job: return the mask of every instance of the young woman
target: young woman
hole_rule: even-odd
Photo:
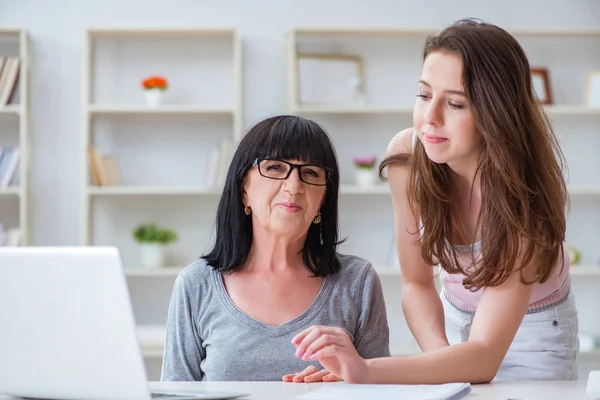
[[[311,327],[294,338],[293,342],[303,359],[318,360],[331,372],[349,382],[388,383],[440,383],[457,381],[479,383],[495,380],[573,380],[577,378],[576,356],[579,350],[577,313],[570,285],[568,256],[564,244],[566,224],[565,211],[567,192],[562,170],[562,154],[550,124],[533,92],[529,63],[523,50],[512,36],[498,26],[463,19],[427,40],[413,119],[414,127],[401,132],[391,141],[379,171],[386,169],[393,200],[396,240],[402,272],[402,305],[407,322],[423,353],[409,357],[366,360],[358,355],[342,330],[324,326]],[[442,294],[436,292],[432,265],[441,265]]]

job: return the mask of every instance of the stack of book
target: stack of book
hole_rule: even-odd
[[[0,189],[6,188],[10,185],[14,178],[17,169],[19,164],[20,155],[21,155],[19,147],[0,147]]]
[[[0,56],[0,107],[13,103],[17,92],[18,81],[20,68],[20,61],[19,57]]]

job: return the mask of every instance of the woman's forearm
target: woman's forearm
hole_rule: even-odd
[[[475,343],[466,342],[460,344],[449,346],[414,356],[406,357],[392,357],[367,360],[367,374],[364,381],[353,383],[386,384],[439,384],[456,382],[483,383],[488,383],[495,377],[500,363],[497,358],[489,355],[493,351],[488,351],[485,346]]]
[[[443,307],[438,294],[434,286],[427,286],[416,283],[404,283],[402,287],[402,303],[403,311],[409,327],[419,346],[423,352],[426,352],[448,346],[448,343],[445,332],[444,315]]]

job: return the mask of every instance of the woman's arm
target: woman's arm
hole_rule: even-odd
[[[367,361],[368,379],[369,383],[427,383],[431,384],[453,382],[487,383],[493,380],[503,359],[515,336],[527,309],[533,286],[522,283],[520,270],[512,273],[508,280],[498,287],[487,287],[482,295],[467,342],[443,348],[416,356],[405,358],[381,358]],[[533,268],[529,267],[524,274],[530,274]]]
[[[393,205],[395,237],[402,275],[402,306],[407,323],[421,350],[425,352],[447,346],[448,342],[445,333],[443,307],[434,283],[433,268],[425,263],[421,254],[421,247],[418,229],[418,223],[408,205],[407,188],[409,172],[407,167],[392,165],[386,167]],[[391,141],[388,147],[387,156],[401,153],[410,154],[412,150],[412,136],[413,128],[409,128],[396,135]]]
[[[521,271],[514,271],[504,283],[496,287],[486,287],[482,295],[467,342],[445,347],[415,356],[400,358],[393,357],[365,360],[357,354],[346,333],[336,328],[326,327],[312,327],[302,332],[294,338],[293,342],[301,356],[310,360],[318,360],[326,368],[349,383],[436,384],[455,382],[487,383],[493,380],[513,340],[527,309],[533,287],[522,282]],[[534,261],[523,271],[526,280],[530,281],[535,272]]]
[[[203,374],[200,366],[204,356],[201,339],[198,335],[194,318],[198,314],[193,310],[197,306],[190,298],[190,294],[183,276],[179,275],[175,281],[169,307],[167,322],[167,331],[161,377],[161,381],[202,381]]]

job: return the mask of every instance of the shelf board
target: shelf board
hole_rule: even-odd
[[[570,272],[572,276],[598,277],[600,277],[600,266],[594,266],[576,265],[572,265],[570,268]]]
[[[572,28],[564,28],[552,29],[548,28],[530,29],[525,28],[519,29],[511,29],[507,30],[513,35],[522,36],[542,36],[555,37],[559,36],[572,37],[581,37],[588,36],[592,37],[596,36],[600,36],[600,30],[596,28],[586,28],[574,27]]]
[[[220,108],[189,105],[164,105],[156,107],[152,107],[141,105],[118,105],[114,106],[100,105],[88,105],[88,113],[93,116],[128,115],[168,114],[170,115],[185,114],[225,115],[234,115],[234,110],[226,107]]]
[[[0,196],[20,196],[21,192],[21,188],[17,186],[10,186],[6,188],[0,188]]]
[[[126,276],[131,277],[176,277],[183,268],[184,267],[170,266],[169,267],[151,268],[136,267],[134,268],[124,268]]]
[[[165,186],[166,187],[157,186],[88,186],[88,195],[95,196],[114,196],[137,195],[221,195],[221,189],[209,189],[198,187],[175,187]]]
[[[374,267],[376,271],[379,276],[401,276],[401,271],[399,267],[383,266],[374,266]]]
[[[543,107],[548,115],[600,115],[600,108],[590,108],[583,105],[548,105]]]
[[[115,29],[111,28],[91,28],[87,30],[89,37],[94,38],[114,39],[119,38],[145,38],[157,36],[171,38],[202,37],[233,37],[236,33],[236,28],[208,28],[204,29],[194,28],[164,28],[160,29],[144,28],[119,28]]]
[[[348,36],[424,36],[439,33],[444,27],[437,28],[433,27],[423,28],[373,27],[297,27],[292,30],[296,35],[313,36],[337,36],[341,35]],[[561,28],[557,29],[545,28],[535,29],[523,28],[507,29],[512,35],[527,36],[572,36],[576,37],[587,36],[600,36],[600,30],[596,28],[586,28],[575,27],[571,28]]]
[[[403,115],[412,115],[413,111],[413,107],[396,107],[388,106],[366,105],[300,105],[295,107],[294,112],[299,115],[302,114],[380,114]]]
[[[440,31],[440,29],[430,28],[411,28],[401,29],[393,27],[297,27],[292,30],[297,36],[301,35],[310,36],[384,36],[426,36]]]
[[[14,105],[9,105],[2,107],[0,107],[0,114],[11,115],[16,115],[16,116],[20,115],[21,109],[20,105],[16,104]]]
[[[571,266],[570,271],[572,276],[596,277],[600,277],[600,266],[596,266],[574,265],[576,266]],[[375,266],[375,269],[380,276],[401,276],[401,271],[398,267],[384,266]]]
[[[372,105],[330,105],[324,104],[322,105],[316,104],[314,105],[298,105],[294,108],[294,112],[299,115],[306,114],[373,114],[410,115],[413,113],[413,106],[403,107],[382,106]],[[588,115],[592,116],[596,115],[600,115],[600,108],[590,108],[583,105],[562,105],[548,105],[543,107],[548,115]]]
[[[340,185],[340,192],[343,194],[390,194],[389,186],[386,184],[376,184],[371,187],[367,187],[356,185]]]
[[[600,196],[600,186],[584,185],[569,185],[568,188],[569,194],[572,196],[585,196],[589,195],[594,196]]]
[[[132,267],[123,268],[126,276],[131,277],[176,277],[184,267],[178,266],[169,266],[167,267],[154,268]],[[394,276],[402,274],[399,269],[386,266],[375,266],[377,273],[382,276]]]
[[[19,35],[21,34],[23,30],[22,29],[14,28],[0,28],[0,35]]]
[[[88,194],[94,196],[146,195],[209,195],[213,196],[222,194],[221,189],[210,189],[198,187],[144,186],[88,186]],[[389,187],[387,184],[377,184],[371,187],[365,187],[357,185],[348,184],[340,185],[340,193],[344,195],[371,195],[390,194]],[[587,195],[596,196],[600,196],[600,186],[589,186],[576,185],[568,187],[570,195],[579,196]],[[19,188],[10,188],[4,191],[5,193],[14,194],[19,194]],[[0,188],[0,193],[3,192]]]

